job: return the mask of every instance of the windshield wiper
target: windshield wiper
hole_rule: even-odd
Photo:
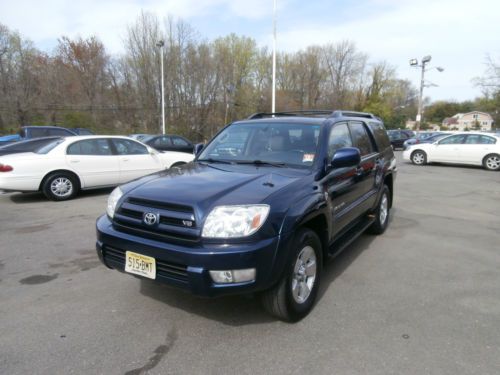
[[[225,160],[221,159],[206,158],[204,159],[199,159],[196,161],[201,162],[215,163],[232,164],[232,162],[230,161]]]
[[[238,160],[240,161],[235,161],[235,163],[240,164],[259,165],[267,165],[277,167],[285,167],[286,165],[285,163],[281,162],[276,162],[257,160]]]

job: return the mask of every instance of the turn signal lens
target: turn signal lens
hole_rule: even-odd
[[[0,172],[8,172],[13,171],[13,167],[9,165],[0,164]]]

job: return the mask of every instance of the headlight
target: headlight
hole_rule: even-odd
[[[108,198],[107,207],[107,213],[110,218],[113,218],[115,211],[116,206],[120,198],[122,197],[123,193],[119,187],[116,187],[112,192]]]
[[[209,238],[235,238],[248,236],[258,231],[267,218],[270,209],[270,205],[234,205],[230,206],[218,206],[213,209],[208,216],[205,222],[202,233],[202,237]]]

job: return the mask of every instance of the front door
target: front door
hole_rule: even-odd
[[[443,162],[449,162],[453,163],[460,162],[461,158],[460,154],[461,146],[464,141],[466,136],[462,134],[457,134],[459,135],[454,135],[444,138],[435,144],[431,145],[430,153],[428,156],[428,161]]]

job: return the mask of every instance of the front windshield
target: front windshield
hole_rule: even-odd
[[[39,148],[35,151],[35,153],[40,154],[46,154],[56,147],[57,146],[65,140],[63,139],[57,139],[59,140],[55,140]]]
[[[198,159],[212,162],[221,161],[240,163],[273,163],[302,168],[312,166],[317,152],[318,139],[320,131],[320,125],[285,123],[244,123],[230,126],[223,131],[203,150]]]

